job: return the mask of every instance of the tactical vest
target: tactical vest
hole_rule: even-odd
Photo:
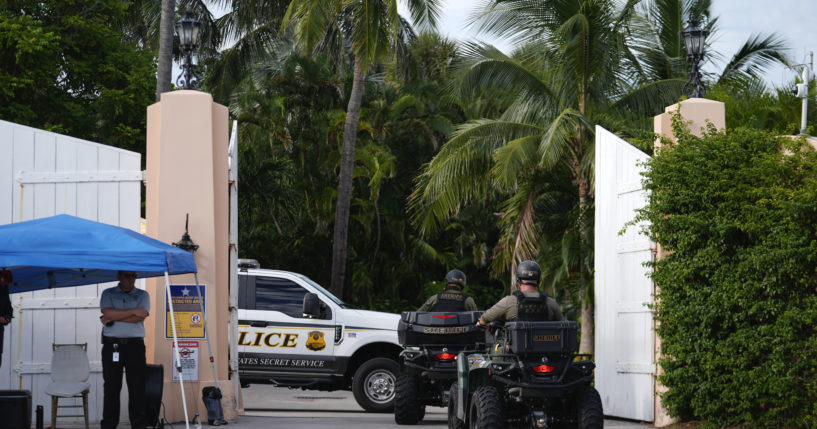
[[[452,289],[441,291],[436,295],[437,299],[436,303],[431,307],[430,311],[435,312],[458,312],[465,311],[465,301],[469,297],[460,291]]]
[[[516,290],[513,295],[517,298],[517,320],[522,321],[549,321],[549,309],[547,305],[547,295],[541,292],[540,292],[538,297],[528,297],[522,291]]]

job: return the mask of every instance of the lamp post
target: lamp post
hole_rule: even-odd
[[[693,64],[689,75],[689,81],[683,86],[683,93],[691,98],[700,98],[704,96],[706,91],[698,65],[704,56],[704,50],[705,40],[709,32],[699,26],[699,22],[696,18],[692,17],[687,21],[687,28],[680,32],[683,38],[687,56],[687,60]]]
[[[192,71],[192,67],[198,64],[198,55],[196,51],[198,47],[198,39],[199,31],[201,26],[200,22],[193,17],[192,13],[188,10],[180,21],[176,23],[176,32],[179,38],[182,58],[181,61],[182,74],[176,79],[176,86],[185,89],[197,89],[199,84],[199,77]]]

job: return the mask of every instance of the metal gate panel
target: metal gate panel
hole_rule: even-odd
[[[640,173],[644,168],[641,164],[650,157],[600,126],[596,126],[595,193],[596,198],[595,241],[595,335],[596,387],[601,395],[605,415],[647,421],[654,421],[654,376],[655,370],[653,321],[651,309],[653,286],[644,263],[652,260],[654,245],[641,233],[642,225],[628,225],[634,220],[635,212],[646,204],[646,194],[642,189]]]
[[[116,225],[139,231],[141,191],[141,156],[137,153],[11,123],[0,121],[0,175],[0,225],[64,213]],[[98,299],[104,289],[114,284],[103,284],[23,293],[11,296],[16,316],[7,328],[0,372],[0,389],[27,389],[32,391],[34,404],[44,405],[46,415],[50,415],[50,398],[43,391],[50,381],[51,343],[87,343],[91,368],[89,404],[89,414],[92,421],[101,420],[102,404],[101,349]],[[122,412],[123,421],[127,420],[127,412]]]

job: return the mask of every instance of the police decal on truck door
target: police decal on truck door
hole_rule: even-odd
[[[337,362],[334,357],[334,342],[335,328],[334,317],[330,307],[326,306],[319,318],[307,318],[303,316],[303,299],[308,290],[294,281],[285,278],[256,276],[248,278],[246,309],[244,316],[239,322],[239,363],[246,373],[260,372],[284,374],[289,373],[332,373],[337,371]]]

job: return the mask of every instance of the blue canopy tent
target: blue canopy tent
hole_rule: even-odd
[[[125,228],[96,222],[67,215],[58,215],[51,217],[0,226],[0,269],[5,268],[12,272],[13,282],[10,286],[11,294],[47,288],[75,286],[116,281],[118,270],[137,272],[139,278],[197,272],[193,254]]]
[[[135,271],[139,278],[164,276],[166,280],[166,290],[169,297],[169,275],[197,272],[193,253],[175,247],[125,228],[96,222],[64,214],[51,217],[0,226],[0,271],[4,269],[11,271],[13,279],[9,287],[11,294],[49,288],[68,287],[117,281],[118,271]],[[172,301],[169,301],[175,349],[176,370],[178,371],[186,421],[188,421],[176,332]]]

